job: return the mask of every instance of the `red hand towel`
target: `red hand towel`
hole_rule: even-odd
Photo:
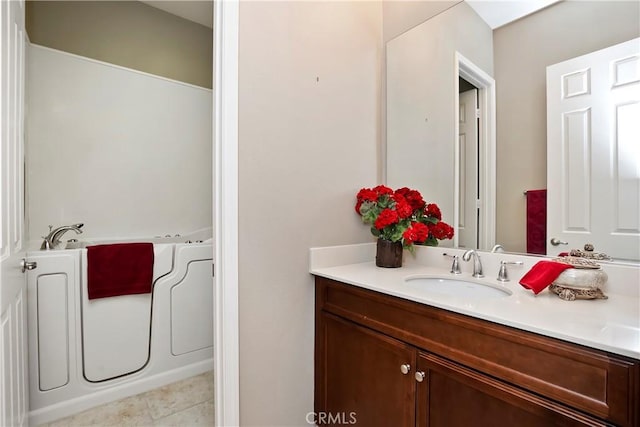
[[[154,255],[152,243],[125,243],[91,246],[87,247],[88,291],[88,298],[92,299],[124,295],[150,293],[152,285]]]
[[[526,193],[526,219],[527,241],[527,253],[546,255],[546,228],[547,214],[546,210],[547,200],[547,189],[541,190],[528,190]]]
[[[546,288],[565,270],[569,268],[574,268],[570,265],[551,261],[539,261],[523,276],[519,283],[525,288],[532,290],[536,295]]]

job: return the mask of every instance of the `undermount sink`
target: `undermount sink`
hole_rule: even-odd
[[[419,290],[427,291],[439,294],[460,297],[485,298],[501,298],[511,296],[511,291],[488,283],[482,283],[455,278],[440,278],[434,277],[414,276],[405,279],[406,284],[414,289]]]

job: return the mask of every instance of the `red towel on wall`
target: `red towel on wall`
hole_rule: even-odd
[[[150,293],[152,286],[154,255],[152,243],[124,243],[120,244],[112,244],[91,246],[87,247],[88,291],[89,299],[101,298],[124,295]]]
[[[527,201],[526,216],[527,244],[527,253],[536,254],[546,254],[546,227],[547,213],[546,209],[547,201],[547,189],[541,190],[529,190],[526,194],[526,203]]]
[[[543,260],[536,263],[521,279],[519,283],[525,288],[532,290],[536,295],[546,288],[565,270],[569,268],[573,268],[571,265],[558,262],[548,261]]]

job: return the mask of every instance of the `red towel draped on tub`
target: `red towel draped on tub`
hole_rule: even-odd
[[[124,295],[150,293],[152,286],[154,255],[152,243],[124,243],[120,244],[112,244],[91,246],[87,246],[88,294],[89,300],[93,299]]]
[[[541,190],[530,190],[526,192],[526,217],[527,253],[534,254],[546,254],[546,226],[547,214],[546,210],[547,206],[547,189]]]

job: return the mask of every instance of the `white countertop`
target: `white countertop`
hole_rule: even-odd
[[[514,255],[481,253],[486,278],[476,279],[471,277],[469,263],[460,262],[464,274],[456,275],[449,273],[450,260],[442,256],[443,252],[461,254],[462,250],[439,248],[417,248],[416,257],[404,250],[404,262],[402,268],[378,268],[374,263],[375,245],[366,244],[324,248],[311,248],[310,273],[367,289],[440,308],[551,337],[634,358],[640,360],[640,299],[637,294],[639,270],[609,271],[609,280],[623,281],[627,283],[606,284],[605,293],[609,299],[564,301],[550,291],[546,290],[537,295],[519,285],[518,281],[540,258]],[[468,298],[437,293],[406,282],[405,278],[416,275],[472,281],[489,284],[509,291],[512,295],[496,298]],[[502,284],[495,279],[500,259],[525,261],[525,265],[521,267],[509,267],[510,281]]]

